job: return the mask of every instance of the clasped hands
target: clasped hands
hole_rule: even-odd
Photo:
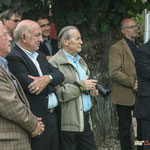
[[[34,132],[32,132],[32,135],[33,137],[39,135],[44,131],[44,127],[45,127],[41,120],[43,120],[41,118],[37,118],[38,122],[38,123],[37,127]]]
[[[90,91],[90,95],[92,96],[96,96],[100,94],[99,93],[97,89],[96,90],[96,86],[97,80],[88,79],[84,79],[83,82],[85,83],[85,87],[87,91]]]
[[[49,75],[44,75],[39,77],[35,77],[30,75],[28,75],[29,78],[35,80],[27,87],[29,88],[29,92],[32,94],[34,94],[36,95],[40,94],[43,89],[49,84],[50,80],[51,79],[47,76]]]
[[[138,80],[135,80],[134,87],[133,85],[133,90],[137,92],[138,86]]]

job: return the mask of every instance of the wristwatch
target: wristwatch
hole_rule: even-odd
[[[54,82],[53,81],[53,77],[50,75],[48,75],[49,79],[50,79],[50,83]]]

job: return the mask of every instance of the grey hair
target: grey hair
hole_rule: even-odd
[[[63,27],[59,33],[58,38],[58,46],[61,50],[62,46],[62,39],[70,39],[72,36],[73,35],[71,31],[70,33],[70,30],[74,29],[78,31],[79,31],[77,27],[73,26],[66,26],[64,27]]]
[[[30,36],[30,32],[28,27],[26,25],[20,24],[22,25],[18,25],[14,31],[13,33],[14,39],[15,42],[18,43],[19,43],[21,39],[21,35],[24,34],[29,37]]]

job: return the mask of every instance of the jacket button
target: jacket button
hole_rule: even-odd
[[[80,129],[80,131],[83,131],[83,129]]]

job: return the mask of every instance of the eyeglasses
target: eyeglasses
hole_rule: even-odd
[[[20,22],[22,20],[20,19],[8,19],[16,23]]]
[[[136,25],[132,25],[134,26],[124,27],[121,29],[131,29],[139,27]]]

